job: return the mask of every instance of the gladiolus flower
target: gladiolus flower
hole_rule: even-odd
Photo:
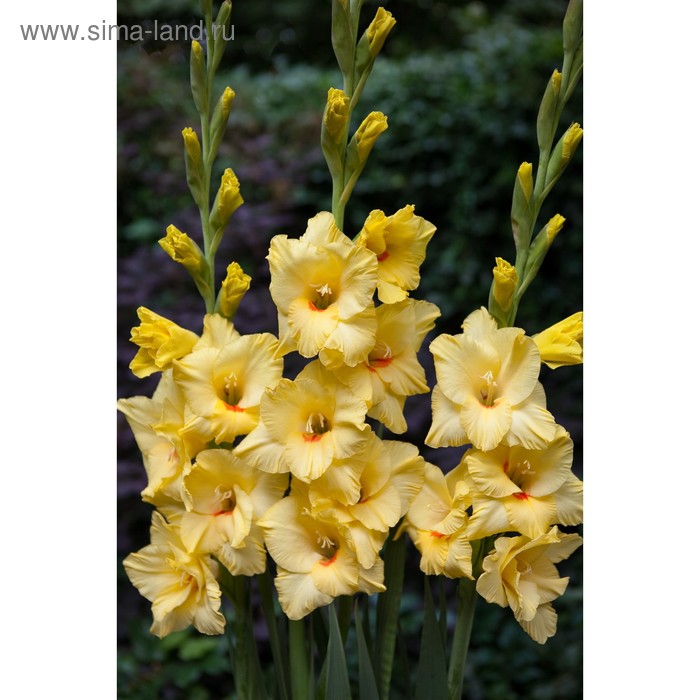
[[[567,365],[581,364],[583,360],[583,312],[578,312],[557,323],[538,334],[535,334],[532,338],[538,348],[543,362],[552,369]]]
[[[569,557],[583,542],[578,534],[562,534],[554,526],[550,531],[533,540],[523,537],[501,537],[495,541],[495,551],[484,559],[482,564],[484,572],[477,581],[477,590],[488,602],[495,603],[502,607],[510,606],[519,624],[537,643],[544,644],[556,631],[557,616],[550,602],[563,594],[568,584],[569,578],[560,578],[555,564]]]
[[[275,388],[267,390],[261,400],[259,426],[236,447],[236,454],[249,461],[259,469],[273,473],[290,472],[299,479],[307,483],[321,476],[335,460],[348,458],[361,449],[369,434],[369,426],[364,423],[366,404],[337,382],[329,372],[325,372],[323,382],[311,377],[310,370],[293,380],[282,379]],[[318,371],[324,371],[318,364]]]
[[[191,351],[198,339],[196,334],[179,326],[173,322],[155,313],[144,307],[140,307],[137,312],[141,324],[131,330],[131,341],[139,346],[139,350],[129,366],[132,371],[137,377],[142,378],[171,367],[174,360],[182,358]]]
[[[462,461],[468,469],[470,490],[473,501],[473,511],[467,530],[470,539],[474,540],[504,531],[515,530],[530,538],[541,536],[552,524],[579,525],[583,520],[582,503],[583,483],[571,472],[573,445],[568,433],[558,425],[555,437],[543,450],[527,450],[520,446],[500,446],[488,452],[471,449],[465,455]]]
[[[279,234],[272,239],[268,257],[271,274],[270,291],[279,311],[280,341],[285,350],[297,349],[304,357],[313,357],[323,349],[339,350],[346,364],[353,366],[366,359],[375,342],[376,320],[372,298],[377,282],[377,265],[375,257],[364,249],[356,246],[335,226],[332,213],[322,212],[309,221],[306,233],[298,241]]]
[[[208,635],[223,634],[225,621],[221,611],[221,592],[215,576],[218,569],[216,562],[209,557],[189,554],[181,541],[176,528],[168,524],[158,512],[153,512],[151,528],[151,544],[128,556],[124,561],[125,570],[131,582],[145,598],[152,602],[153,623],[149,631],[160,638],[193,624],[198,631]]]
[[[528,449],[541,449],[554,437],[555,427],[554,419],[545,407],[544,393],[537,380],[540,367],[539,353],[533,339],[526,337],[522,329],[489,327],[487,311],[483,308],[469,316],[464,323],[465,332],[459,336],[441,335],[431,344],[430,349],[434,356],[438,383],[433,396],[433,423],[426,442],[432,446],[472,443],[477,449],[492,450],[504,440],[508,445],[521,444]]]
[[[427,462],[425,481],[423,487],[416,497],[409,509],[402,529],[406,529],[412,541],[421,554],[420,568],[426,575],[444,575],[449,578],[472,577],[472,550],[466,531],[468,520],[467,509],[471,502],[468,487],[465,480],[466,472],[462,464],[446,475],[438,468]]]
[[[420,281],[419,269],[425,258],[427,245],[436,231],[436,227],[421,217],[414,215],[414,205],[409,205],[388,217],[380,210],[371,211],[357,239],[357,244],[366,248],[376,255],[378,263],[378,294],[380,301],[390,304],[401,301],[407,297],[409,291],[417,288]]]

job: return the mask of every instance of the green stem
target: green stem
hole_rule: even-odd
[[[464,578],[459,581],[458,595],[459,594],[458,614],[448,672],[448,695],[451,700],[459,700],[462,696],[462,690],[464,671],[471,634],[477,597],[475,580]]]
[[[281,700],[288,700],[289,696],[288,685],[288,669],[282,652],[282,648],[274,605],[272,577],[268,566],[265,571],[257,577],[262,606],[267,626],[279,696]]]
[[[289,620],[290,662],[291,682],[292,696],[293,700],[308,700],[309,696],[309,663],[306,643],[305,620]]]

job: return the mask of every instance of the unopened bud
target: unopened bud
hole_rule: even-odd
[[[189,188],[194,199],[198,206],[202,204],[204,196],[203,187],[203,178],[202,155],[200,143],[196,133],[192,128],[186,127],[182,132],[184,144],[184,149],[186,176]]]
[[[377,139],[388,127],[388,122],[387,118],[383,113],[375,111],[370,113],[363,121],[358,128],[354,136],[354,141],[356,142],[360,163],[365,163]]]
[[[568,165],[583,137],[583,130],[578,123],[573,123],[564,134],[554,149],[550,158],[546,174],[546,187],[549,187],[555,183]]]
[[[496,267],[493,268],[493,275],[494,281],[493,294],[496,301],[503,311],[506,312],[510,310],[518,282],[518,274],[516,268],[505,260],[497,257],[496,260]]]
[[[532,163],[523,162],[519,168],[517,174],[518,180],[526,201],[529,202],[532,196],[533,188]]]
[[[566,220],[563,216],[557,214],[550,219],[545,228],[545,233],[547,241],[547,245],[550,246],[561,230]]]
[[[238,263],[234,262],[227,267],[227,274],[222,286],[219,301],[221,311],[224,316],[230,319],[234,316],[243,297],[250,287],[251,277],[244,273],[242,269]]]
[[[339,143],[342,135],[347,125],[349,116],[349,98],[343,90],[334,88],[329,88],[326,109],[324,115],[324,125],[326,130],[332,138],[335,143]]]
[[[211,122],[211,130],[210,153],[212,160],[215,156],[221,143],[227,127],[233,101],[235,97],[235,91],[231,88],[227,86],[218,100],[213,112]]]
[[[190,61],[190,79],[193,98],[196,108],[200,114],[205,114],[208,110],[207,81],[206,76],[206,70],[204,54],[201,44],[197,41],[193,39],[191,48]]]
[[[381,7],[378,9],[374,18],[366,31],[369,44],[369,52],[372,59],[376,57],[381,50],[391,30],[396,23],[396,21],[390,12]]]
[[[540,149],[546,149],[551,147],[557,125],[557,108],[562,80],[562,74],[556,69],[555,69],[547,85],[540,107],[537,119],[537,133],[538,145]]]
[[[240,193],[240,184],[232,169],[227,168],[222,175],[220,187],[217,193],[210,219],[210,223],[215,231],[224,227],[228,222],[233,213],[242,205],[244,201]]]

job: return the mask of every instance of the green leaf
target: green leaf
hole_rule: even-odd
[[[436,616],[431,592],[427,577],[424,577],[425,598],[424,611],[424,621],[421,642],[416,689],[416,697],[434,700],[448,700],[447,687],[447,665],[445,653],[439,626]]]
[[[358,606],[355,606],[355,624],[358,648],[359,678],[359,700],[379,700],[379,696],[373,669],[371,659],[365,637]]]
[[[351,700],[351,696],[349,680],[344,649],[334,605],[329,606],[329,639],[327,656],[328,661],[325,696],[326,700]]]
[[[381,700],[388,700],[390,689],[402,589],[403,585],[405,553],[406,549],[404,535],[394,542],[394,530],[390,534],[384,551],[386,591],[379,595],[379,599],[377,611],[377,627],[375,661]]]

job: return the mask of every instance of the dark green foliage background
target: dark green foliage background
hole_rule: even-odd
[[[437,303],[443,312],[435,332],[456,333],[465,315],[486,302],[495,255],[514,260],[509,216],[513,179],[521,161],[536,162],[535,118],[545,83],[561,59],[560,26],[567,3],[562,0],[506,0],[498,2],[436,2],[432,0],[390,0],[384,4],[398,20],[358,108],[357,120],[370,110],[383,110],[391,128],[380,138],[347,210],[346,233],[355,235],[371,209],[382,208],[389,215],[409,202],[437,227],[415,296]],[[221,88],[229,83],[238,94],[214,177],[230,165],[239,177],[246,204],[235,215],[219,254],[221,276],[228,261],[238,260],[254,280],[235,322],[243,333],[276,329],[276,316],[268,293],[267,247],[273,234],[303,234],[307,218],[330,207],[330,180],[319,148],[320,120],[328,86],[342,86],[329,43],[330,1],[278,0],[274,3],[234,2],[235,39],[225,55],[219,77]],[[118,44],[118,286],[118,396],[151,395],[157,379],[136,380],[126,368],[136,349],[127,342],[140,304],[199,332],[204,308],[186,274],[169,260],[156,244],[170,222],[198,238],[198,216],[185,185],[180,130],[199,123],[188,93],[188,46],[155,42]],[[482,603],[477,613],[464,696],[477,699],[573,699],[581,696],[582,557],[579,551],[562,567],[572,580],[565,597],[556,603],[560,632],[542,648],[529,639],[508,612]],[[149,607],[129,584],[119,563],[119,691],[122,698],[231,698],[226,642],[186,631],[163,642],[148,635]],[[517,322],[531,334],[582,308],[582,156],[579,152],[542,211],[541,225],[556,212],[568,221],[521,306]],[[147,543],[151,508],[138,499],[146,479],[128,427],[119,417],[119,560]],[[570,432],[577,448],[575,471],[582,476],[582,367],[542,371],[551,411]],[[119,24],[198,23],[193,0],[119,0]],[[421,624],[422,588],[415,555],[408,562],[404,632],[417,632]],[[430,421],[429,396],[408,400],[409,439],[421,446]],[[456,464],[463,450],[422,450],[426,458],[447,470]],[[565,124],[582,119],[581,88],[563,115]],[[421,357],[433,382],[431,356],[424,350]],[[378,5],[367,1],[365,25]],[[406,697],[398,678],[397,697]],[[261,649],[266,648],[261,624]]]

